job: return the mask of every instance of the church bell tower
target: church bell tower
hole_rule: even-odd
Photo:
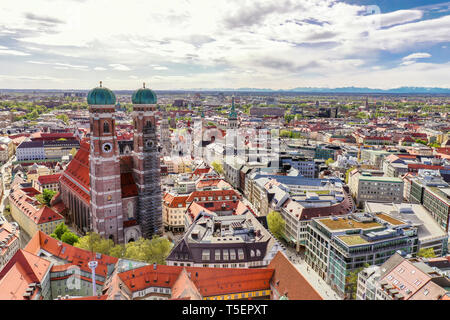
[[[100,86],[91,90],[88,94],[87,101],[89,106],[90,128],[90,142],[91,146],[90,155],[90,191],[91,201],[92,227],[93,231],[100,234],[102,237],[111,239],[116,243],[123,243],[124,238],[123,227],[121,190],[119,152],[115,129],[115,109],[116,97],[112,91],[103,87],[100,81]]]

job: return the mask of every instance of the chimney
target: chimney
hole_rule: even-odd
[[[156,270],[157,269],[157,265],[155,262],[153,265],[153,270]]]

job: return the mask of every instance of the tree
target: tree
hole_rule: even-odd
[[[71,232],[69,228],[66,226],[64,222],[59,223],[50,236],[61,241],[71,245],[73,245],[78,242],[79,238],[75,233]]]
[[[66,231],[61,237],[61,241],[70,245],[73,245],[79,241],[79,237],[75,234],[69,231]]]
[[[281,216],[279,212],[275,211],[271,211],[267,216],[267,221],[269,229],[275,237],[279,239],[283,238],[285,227],[286,222],[285,221]]]
[[[10,205],[6,205],[4,208],[3,216],[4,215],[6,217],[10,216],[11,212],[10,211]]]
[[[428,146],[431,147],[436,148],[440,148],[441,146],[439,143],[435,142],[431,143],[429,143]]]
[[[110,256],[118,258],[124,258],[126,249],[124,245],[118,244],[112,248],[110,249],[109,254]]]
[[[69,123],[69,117],[65,114],[60,114],[62,115],[57,115],[56,118],[62,120],[67,126]]]
[[[86,236],[79,238],[79,242],[74,245],[77,247],[94,252],[95,252],[103,254],[109,254],[110,250],[114,247],[114,242],[110,239],[105,239],[101,237],[98,233],[92,232],[88,232]]]
[[[55,236],[54,238],[62,240],[61,239],[63,235],[63,234],[71,230],[66,226],[64,222],[60,222],[62,223],[58,224],[56,228],[55,228],[51,236],[53,237],[52,235],[56,235]]]
[[[421,248],[417,254],[417,256],[427,258],[435,258],[436,256],[436,255],[433,248]]]
[[[130,259],[142,261],[149,263],[165,264],[165,259],[168,255],[172,247],[172,243],[168,239],[158,236],[154,236],[151,240],[147,239],[141,238],[135,242],[130,242],[126,244],[124,257]]]
[[[79,239],[75,246],[84,249],[95,252],[100,253],[119,258],[124,258],[141,261],[149,263],[166,264],[165,260],[172,248],[173,244],[166,238],[155,236],[151,239],[147,239],[141,238],[135,242],[130,242],[125,245],[121,244],[114,245],[113,241],[110,239],[104,239],[99,234],[91,232]]]
[[[211,164],[211,165],[216,172],[222,175],[224,174],[224,172],[222,164],[217,162],[218,161],[213,161]]]
[[[333,163],[336,162],[331,158],[330,158],[326,160],[325,163],[327,166],[328,166]]]
[[[365,268],[369,267],[369,265],[368,263],[364,263],[363,267],[361,267],[352,271],[350,271],[348,276],[346,278],[346,285],[348,286],[351,299],[355,300],[356,298],[356,293],[358,277],[359,272],[360,272]]]
[[[38,195],[36,195],[36,199],[42,204],[48,206],[50,206],[50,203],[53,197],[57,192],[52,190],[46,189],[44,189],[42,193]]]
[[[427,145],[427,141],[426,140],[416,139],[415,142],[420,144]]]
[[[292,121],[294,118],[295,120],[295,115],[291,114],[286,114],[285,117],[285,122],[288,123]]]
[[[75,156],[77,152],[76,148],[74,147],[73,147],[70,152],[70,155],[71,153],[72,157],[76,157]]]

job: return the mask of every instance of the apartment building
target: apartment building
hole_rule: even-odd
[[[400,203],[403,199],[403,180],[395,177],[373,177],[370,173],[364,172],[352,177],[352,179],[356,179],[356,183],[350,183],[349,186],[352,193],[355,196],[357,205],[360,206],[366,201],[379,202],[389,202]]]
[[[242,215],[237,215],[219,216],[213,212],[209,213],[201,212],[194,222],[186,232],[182,240],[174,247],[169,255],[166,259],[167,265],[180,266],[209,267],[220,268],[240,268],[263,267],[268,265],[278,251],[284,250],[282,246],[261,224],[250,212]]]
[[[43,145],[43,141],[24,141],[17,147],[16,152],[17,161],[32,160],[40,160],[45,159],[45,153]]]
[[[26,232],[29,236],[33,236],[37,231],[41,231],[47,234],[51,234],[59,223],[64,222],[64,217],[57,213],[47,206],[41,206],[43,205],[34,198],[39,192],[33,188],[16,188],[11,190],[11,192],[8,197],[11,209],[11,215],[15,221],[19,224],[20,228]]]
[[[445,298],[450,284],[449,278],[437,269],[431,267],[423,260],[414,258],[410,259],[406,259],[398,253],[396,253],[380,266],[371,266],[362,270],[358,276],[356,300],[441,300]]]
[[[3,216],[0,216],[0,270],[2,269],[20,248],[20,231],[16,222],[9,223]]]

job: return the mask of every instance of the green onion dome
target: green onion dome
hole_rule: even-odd
[[[109,89],[104,87],[102,87],[102,82],[100,82],[100,86],[90,90],[87,96],[87,103],[90,105],[115,105],[116,101],[116,97],[114,93]]]
[[[132,96],[132,103],[135,104],[156,104],[157,102],[157,97],[155,93],[151,89],[147,88],[145,88],[145,84],[144,82],[143,88],[141,88],[135,91]]]

